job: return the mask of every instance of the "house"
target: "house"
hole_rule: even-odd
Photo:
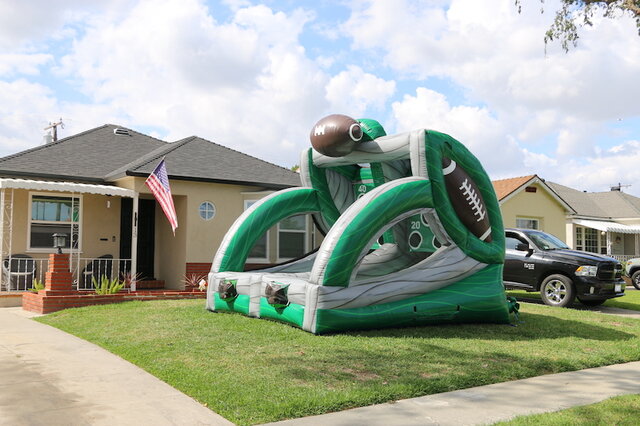
[[[564,240],[566,229],[566,216],[574,213],[573,208],[564,200],[542,179],[536,175],[531,175],[507,179],[492,181],[500,206],[505,227],[511,227],[543,230]]]
[[[169,143],[120,126],[108,124],[66,138],[5,157],[0,159],[0,244],[3,267],[0,272],[0,289],[7,291],[29,289],[32,277],[42,277],[46,267],[46,258],[53,250],[53,234],[63,234],[67,238],[62,250],[70,254],[74,283],[78,289],[91,288],[91,277],[104,275],[115,276],[123,272],[137,272],[148,284],[177,289],[182,287],[185,274],[208,272],[214,255],[226,232],[240,214],[254,202],[275,191],[300,185],[299,175],[289,170],[195,136]],[[310,250],[314,243],[311,220],[305,216],[284,221],[266,233],[253,249],[247,268],[270,264],[296,257]],[[144,182],[162,158],[165,159],[179,225],[174,236],[168,221]]]
[[[573,249],[608,255],[623,261],[640,255],[640,198],[618,191],[588,193],[547,181],[535,175],[492,181],[500,204],[505,227],[539,229],[559,237]]]
[[[550,187],[573,207],[574,212],[567,217],[566,226],[566,242],[570,247],[580,250],[609,255],[623,261],[640,256],[640,198],[625,193],[615,189],[605,192],[586,192],[577,190],[558,184],[549,182]]]

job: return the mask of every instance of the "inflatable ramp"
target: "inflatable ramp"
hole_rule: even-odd
[[[510,309],[503,288],[504,232],[497,199],[491,182],[477,159],[460,143],[448,135],[425,129],[389,136],[375,120],[356,120],[340,115],[332,115],[319,121],[311,132],[312,148],[303,152],[300,165],[302,187],[279,191],[257,202],[237,219],[226,235],[214,259],[208,281],[207,308],[212,311],[228,311],[285,322],[316,334],[348,330],[444,323],[477,322],[508,323]],[[297,260],[265,269],[243,272],[247,257],[254,244],[267,230],[283,219],[300,214],[312,214],[317,227],[326,235],[317,251]]]

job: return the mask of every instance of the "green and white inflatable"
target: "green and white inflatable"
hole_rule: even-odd
[[[507,301],[502,284],[504,252],[504,231],[498,203],[492,184],[479,162],[463,145],[448,135],[425,129],[389,136],[376,121],[335,115],[322,120],[312,129],[311,137],[314,148],[303,151],[300,166],[302,187],[279,191],[256,203],[239,217],[227,233],[214,259],[208,281],[207,308],[212,311],[232,311],[255,317],[282,321],[316,334],[348,330],[446,323],[475,322],[507,323],[516,303]],[[265,269],[243,272],[247,257],[254,244],[268,229],[288,216],[310,213],[325,237],[317,251],[295,261]]]

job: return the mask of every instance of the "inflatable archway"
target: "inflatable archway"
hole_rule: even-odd
[[[319,121],[311,132],[312,149],[304,150],[301,160],[302,187],[279,191],[257,202],[240,216],[227,233],[213,261],[207,296],[207,308],[212,311],[229,311],[286,322],[317,334],[346,330],[457,322],[508,322],[511,305],[506,298],[502,284],[502,271],[504,256],[504,232],[498,202],[491,183],[478,160],[460,143],[448,135],[425,129],[389,136],[375,120],[356,120],[340,115],[332,115]],[[242,272],[253,244],[270,228],[288,216],[311,213],[325,238],[317,251],[295,261],[261,270]]]

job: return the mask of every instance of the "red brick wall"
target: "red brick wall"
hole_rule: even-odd
[[[207,276],[211,269],[211,263],[195,263],[186,263],[186,275],[189,276],[195,274],[205,277]]]
[[[73,294],[55,295],[52,296],[45,291],[37,292],[26,292],[22,294],[22,306],[24,310],[45,314],[69,308],[104,304],[117,303],[134,300],[139,300],[143,301],[152,300],[183,299],[201,299],[206,298],[206,293],[199,291],[172,291],[153,290],[128,293],[124,292],[110,295],[98,295],[94,293],[86,292],[73,292]]]

